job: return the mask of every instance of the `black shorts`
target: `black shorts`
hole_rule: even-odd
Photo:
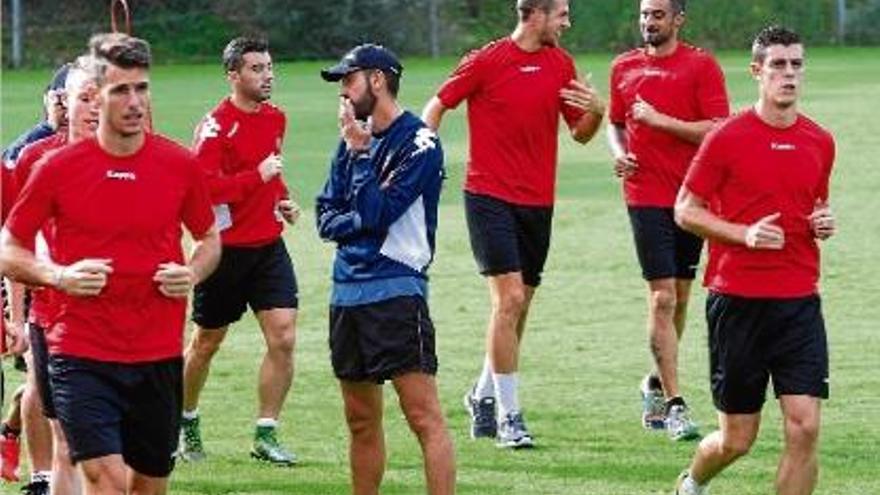
[[[553,207],[536,207],[516,205],[488,196],[475,194],[465,191],[464,200],[466,217],[473,254],[481,274],[487,276],[497,275],[514,272],[521,272],[524,284],[536,288],[540,283],[543,270],[548,254],[551,236]]]
[[[418,296],[403,296],[375,303],[356,306],[330,306],[330,328],[329,345],[331,352],[331,360],[335,375],[339,380],[380,383],[405,373],[415,371],[435,375],[438,367],[435,351],[435,333],[425,300]]]
[[[120,453],[125,463],[135,471],[147,476],[163,478],[169,476],[174,466],[173,454],[177,448],[182,404],[182,359],[178,358],[142,364],[119,364],[62,356],[50,356],[49,370],[57,414],[69,444],[72,463]]]
[[[194,288],[192,320],[204,329],[216,329],[224,327],[240,319],[249,305],[254,312],[278,308],[298,308],[298,289],[293,265],[282,238],[268,245],[253,248],[247,247],[223,247],[220,263],[216,270],[203,282]]]
[[[637,256],[642,270],[643,278],[648,281],[669,278],[694,280],[699,263],[703,244],[703,239],[680,228],[675,222],[673,208],[645,207],[627,207],[633,233]]]
[[[829,392],[828,380],[829,374],[826,334],[819,295],[790,299],[760,299],[739,297],[710,293],[707,299],[707,319],[709,331],[710,363],[710,379],[715,406],[720,411],[732,414],[754,414],[761,410],[765,398],[768,379],[772,377],[775,395],[806,395],[827,399]]]
[[[57,414],[54,405],[53,395],[48,371],[49,361],[48,348],[45,335],[45,329],[33,323],[28,324],[29,329],[28,333],[29,337],[33,369],[38,394],[41,399],[44,417],[51,419],[57,419]]]

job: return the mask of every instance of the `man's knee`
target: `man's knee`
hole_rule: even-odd
[[[498,314],[505,317],[517,318],[525,311],[527,299],[526,290],[524,284],[508,284],[503,290],[499,290],[495,298],[493,310]]]
[[[193,355],[199,358],[210,360],[218,351],[225,337],[225,331],[197,329],[194,334],[193,338],[191,342],[188,354]]]
[[[650,291],[650,303],[651,309],[654,314],[672,315],[676,310],[679,301],[673,288],[664,288],[655,288]]]
[[[810,415],[791,415],[785,418],[785,433],[786,443],[791,446],[810,449],[814,448],[818,440],[820,427],[818,417],[814,417]]]
[[[93,491],[102,494],[122,494],[127,492],[127,482],[124,468],[113,466],[110,462],[98,460],[99,461],[86,461],[82,463],[82,472],[83,480],[87,486],[93,487]]]
[[[290,323],[276,328],[269,331],[269,336],[267,340],[267,345],[269,352],[287,356],[292,355],[296,344],[296,334],[294,325],[291,321]]]
[[[750,435],[737,435],[729,434],[723,436],[719,445],[721,452],[725,459],[732,460],[742,457],[748,454],[754,442],[755,438]]]

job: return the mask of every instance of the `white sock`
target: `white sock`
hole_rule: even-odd
[[[199,414],[198,408],[195,409],[190,411],[188,411],[184,410],[182,414],[182,418],[186,420],[192,420],[198,418]]]
[[[491,363],[488,355],[486,355],[484,359],[484,365],[481,373],[475,385],[474,391],[473,393],[475,398],[480,399],[488,397],[494,397],[495,393],[495,389]]]
[[[31,473],[31,483],[42,482],[51,483],[52,479],[52,471],[36,471]]]
[[[520,409],[517,392],[518,388],[518,373],[511,373],[509,374],[493,374],[493,378],[498,409],[498,419],[503,420],[509,413],[519,411]]]
[[[692,477],[689,472],[687,476],[683,481],[681,487],[684,494],[691,495],[704,495],[706,486],[698,484]]]
[[[278,423],[277,419],[273,418],[258,418],[256,422],[256,426],[261,427],[267,427],[276,428]]]

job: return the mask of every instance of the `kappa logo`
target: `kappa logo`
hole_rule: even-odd
[[[219,124],[213,116],[209,115],[204,119],[200,128],[199,135],[199,141],[217,137],[221,128]]]
[[[771,142],[770,148],[775,151],[793,151],[797,149],[796,145],[789,143],[783,143]]]
[[[531,65],[527,65],[525,66],[521,66],[519,70],[524,73],[533,73],[538,72],[542,69],[541,68],[540,66]]]
[[[113,180],[130,181],[136,181],[136,173],[129,171],[124,171],[108,170],[106,173],[106,178]]]

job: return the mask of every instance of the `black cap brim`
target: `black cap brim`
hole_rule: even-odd
[[[329,68],[321,70],[321,77],[328,82],[337,82],[344,78],[347,75],[360,69],[345,64],[338,64]]]

